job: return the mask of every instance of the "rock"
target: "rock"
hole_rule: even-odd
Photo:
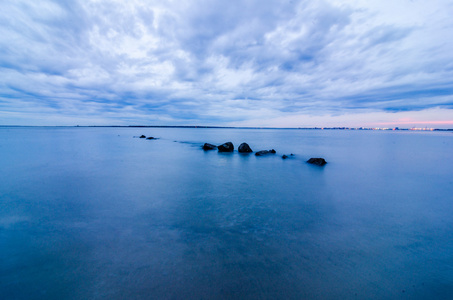
[[[142,135],[138,138],[146,138],[146,136],[144,135]]]
[[[234,146],[232,142],[227,142],[217,147],[219,152],[233,152],[234,150]]]
[[[274,154],[277,152],[273,149],[269,150],[262,150],[255,153],[256,156],[262,156],[270,154]]]
[[[212,144],[206,143],[202,146],[203,151],[204,150],[213,150],[217,149],[217,146]]]
[[[282,159],[287,159],[289,157],[286,155],[282,155]]]
[[[150,140],[156,139],[153,137],[148,137],[145,139]]]
[[[253,152],[249,145],[246,143],[242,143],[238,148],[238,152],[241,153],[249,153]]]
[[[320,166],[324,166],[327,163],[324,158],[311,158],[306,162],[308,163]]]

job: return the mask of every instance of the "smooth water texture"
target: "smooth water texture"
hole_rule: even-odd
[[[0,299],[453,299],[453,134],[449,132],[421,132],[224,129],[140,128],[15,128],[1,127],[0,135]],[[230,140],[236,146],[247,141],[254,151],[274,148],[278,154],[265,157],[200,150],[204,142],[219,144]],[[329,162],[324,168],[305,163],[309,157],[323,157]],[[156,141],[133,138],[142,134],[160,138]],[[283,160],[280,155],[294,153],[292,158]]]

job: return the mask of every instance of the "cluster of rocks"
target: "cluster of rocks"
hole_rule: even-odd
[[[218,146],[208,143],[206,143],[202,146],[203,150],[213,150],[217,149],[220,152],[233,152],[234,150],[234,146],[232,142],[227,142]],[[238,152],[241,153],[253,153],[253,151],[250,146],[246,143],[242,143],[238,148]],[[275,150],[271,149],[273,150],[264,150],[256,152],[255,155],[259,156],[262,155],[270,153],[276,153]]]
[[[152,137],[148,137],[144,135],[140,135],[142,136],[139,136],[139,138],[150,140],[153,140],[158,138]]]
[[[234,146],[232,142],[227,142],[218,146],[209,143],[205,143],[201,148],[206,151],[213,150],[218,150],[218,152],[234,152]],[[310,158],[307,163],[319,166],[323,166],[327,163],[324,158]],[[238,148],[238,153],[253,153],[253,151],[248,144],[244,142]],[[276,152],[273,148],[269,150],[262,150],[255,152],[255,156],[264,156],[269,155],[276,154]],[[142,135],[138,137],[142,139],[152,140],[159,139],[154,137],[149,137]],[[282,155],[282,159],[286,159],[294,157],[294,154],[291,153],[290,155],[285,155],[287,154]],[[133,136],[136,137],[138,136]]]
[[[205,143],[202,147],[204,151],[213,150],[217,149],[220,152],[233,152],[234,150],[234,146],[232,142],[227,142],[218,146],[209,143]],[[241,153],[251,153],[253,152],[249,145],[246,143],[242,143],[238,148],[238,152]]]
[[[206,151],[213,150],[218,150],[218,152],[234,152],[234,146],[232,142],[227,142],[218,146],[209,143],[205,143],[201,148]],[[327,163],[324,158],[311,158],[306,162],[308,163],[320,166],[324,166]],[[246,143],[242,143],[238,148],[238,153],[254,153],[250,146]],[[273,148],[269,150],[260,150],[255,153],[256,156],[264,156],[272,154],[276,154],[276,152]],[[290,155],[285,155],[287,154],[282,155],[282,159],[286,159],[295,156],[291,153]]]

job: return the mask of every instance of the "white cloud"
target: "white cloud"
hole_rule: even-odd
[[[96,118],[106,123],[137,122],[159,120],[169,125],[190,122],[213,125],[237,123],[250,124],[259,120],[295,120],[294,115],[316,116],[326,121],[334,114],[343,113],[351,118],[355,108],[361,114],[382,111],[418,111],[434,107],[453,108],[453,41],[449,38],[453,25],[450,15],[453,5],[447,0],[436,0],[431,2],[402,0],[390,2],[357,0],[341,1],[237,1],[110,1],[99,0],[72,2],[42,1],[1,1],[0,9],[0,108],[8,111],[10,121],[17,114],[16,123],[25,122],[24,114],[59,114],[55,121]]]

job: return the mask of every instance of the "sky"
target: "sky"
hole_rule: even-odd
[[[219,126],[306,127],[408,127],[453,128],[453,2],[449,0],[299,0],[241,0],[116,1],[92,0],[54,1],[0,0],[0,125],[196,125]]]

